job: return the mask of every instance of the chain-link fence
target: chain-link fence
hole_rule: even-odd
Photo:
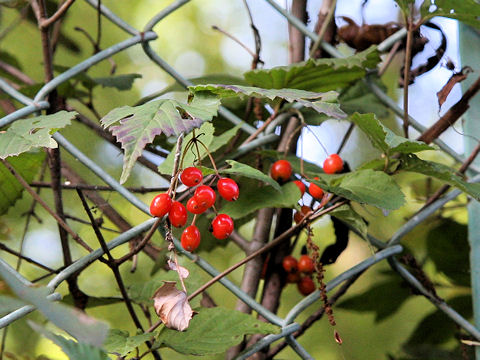
[[[27,97],[16,90],[5,81],[0,78],[0,89],[26,106],[0,119],[0,127],[6,126],[27,116],[49,108],[48,95],[60,85],[98,63],[133,46],[141,46],[146,54],[151,60],[185,87],[193,85],[180,74],[152,49],[150,42],[156,39],[157,35],[152,29],[172,12],[179,11],[189,0],[175,1],[153,17],[142,30],[138,30],[124,21],[103,5],[94,0],[85,0],[93,7],[100,10],[102,15],[131,37],[104,50],[99,52],[52,79],[38,91],[33,99]],[[377,263],[386,259],[395,272],[474,338],[480,342],[480,331],[445,302],[423,286],[419,280],[393,257],[402,251],[401,241],[409,233],[436,211],[460,195],[461,190],[454,190],[422,210],[398,229],[387,243],[368,235],[369,241],[380,250],[370,257],[331,280],[326,287],[327,292],[350,280]],[[281,327],[281,333],[266,336],[240,354],[236,359],[244,359],[281,338],[303,359],[312,359],[311,355],[302,347],[292,334],[299,330],[300,326],[295,320],[308,307],[319,300],[321,294],[318,290],[306,297],[297,304],[282,318],[268,310],[244,292],[236,285],[222,276],[219,282],[259,314],[272,323]],[[133,205],[149,215],[149,207],[102,169],[58,132],[53,136],[59,145]],[[48,283],[47,287],[51,293],[47,298],[53,301],[61,300],[61,295],[55,292],[56,288],[71,275],[87,267],[105,254],[101,247],[80,258],[61,271]],[[318,35],[310,30],[305,24],[295,17],[273,0],[264,0],[272,6],[272,10],[279,13],[313,42],[318,41]],[[151,227],[156,219],[150,219],[123,233],[108,243],[108,249],[113,249],[131,240]],[[175,239],[176,249],[213,277],[218,276],[220,272],[201,257],[184,251],[179,242]],[[378,99],[399,116],[403,116],[403,110],[376,85],[366,80],[365,82]],[[35,310],[35,307],[29,305],[12,312],[0,319],[0,329]],[[218,114],[234,124],[240,124],[242,130],[250,134],[257,130],[225,108],[221,108]],[[278,137],[275,133],[260,138],[238,149],[237,154],[239,155],[259,146],[276,141]],[[379,45],[379,50],[384,50],[406,35],[405,31],[402,29]],[[454,159],[462,163],[465,159],[440,140],[436,140],[436,144]],[[0,258],[0,268],[13,274],[25,284],[33,285],[4,261]],[[333,57],[342,57],[335,47],[321,41],[321,47]],[[426,130],[414,119],[410,117],[410,124],[420,132]],[[470,181],[475,182],[480,180],[478,172]]]

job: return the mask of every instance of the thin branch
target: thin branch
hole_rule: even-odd
[[[459,169],[457,173],[464,174],[468,168],[473,162],[479,153],[480,151],[480,144],[479,142],[468,158],[462,165]],[[447,184],[445,184],[439,189],[428,199],[424,205],[418,212],[422,211],[425,207],[427,207],[434,202],[444,194],[446,193],[451,186]]]
[[[76,184],[69,184],[63,183],[61,185],[62,189],[71,190],[78,190],[101,191],[116,191],[112,187],[103,185]],[[145,187],[141,186],[139,187],[126,187],[130,192],[144,194],[152,192],[159,192],[166,191],[169,187]],[[37,188],[51,188],[51,184],[46,182],[36,181],[31,181],[30,186]]]
[[[300,223],[290,228],[286,231],[258,250],[252,253],[237,263],[228,268],[216,276],[203,285],[193,293],[189,295],[188,299],[190,300],[201,293],[209,287],[228,274],[249,261],[254,258],[260,255],[273,248],[292,236],[305,227],[306,224],[321,216],[325,215],[327,213],[332,211],[345,203],[344,201],[338,203],[315,214],[313,212],[308,214]]]
[[[55,272],[56,271],[34,260],[29,257],[22,255],[21,253],[9,248],[2,243],[0,241],[0,250],[2,250],[30,263],[47,271]]]
[[[58,20],[68,9],[75,1],[76,0],[66,0],[57,10],[52,16],[39,22],[40,29],[41,28],[47,28],[52,24]]]
[[[243,48],[254,58],[256,57],[256,54],[243,43],[238,38],[224,30],[218,26],[216,25],[212,25],[212,29],[218,31],[226,36],[235,42]]]
[[[20,183],[27,191],[57,222],[63,229],[69,233],[76,242],[87,250],[87,251],[91,252],[94,250],[87,244],[55,213],[37,193],[33,190],[23,178],[6,160],[0,159],[3,164],[15,177]]]
[[[407,35],[406,50],[405,54],[404,73],[404,80],[403,107],[404,113],[403,120],[403,124],[404,136],[408,139],[409,115],[408,107],[409,103],[408,98],[409,83],[411,60],[412,49],[413,33],[413,20],[410,14],[406,17]]]
[[[97,225],[88,205],[84,195],[81,190],[77,190],[77,193],[88,216],[91,223],[93,229],[102,249],[107,256],[108,260],[106,263],[111,269],[115,277],[118,286],[128,311],[134,323],[137,328],[144,332],[143,327],[137,315],[136,314],[124,283],[119,270],[119,265],[115,261],[109,250],[104,238],[100,230]],[[145,342],[149,349],[153,351],[151,342],[147,340]],[[156,358],[160,358],[157,352]]]
[[[331,0],[327,15],[323,18],[323,23],[322,21],[321,27],[318,33],[318,37],[315,41],[310,50],[309,55],[312,59],[315,55],[315,54],[319,48],[321,43],[322,42],[325,35],[335,12],[336,2],[336,0]],[[323,8],[323,4],[322,2],[322,6]]]
[[[469,106],[469,102],[477,93],[480,89],[480,76],[465,92],[460,100],[447,111],[439,120],[423,133],[421,135],[417,140],[422,141],[429,143],[433,141],[438,138],[441,134],[451,126],[468,110]]]
[[[0,69],[13,76],[27,85],[34,85],[36,82],[27,75],[15,67],[5,62],[0,60]]]

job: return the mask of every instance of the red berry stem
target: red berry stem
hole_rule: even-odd
[[[195,141],[196,145],[198,142],[205,150],[210,160],[216,174],[219,179],[220,177],[220,175],[216,166],[216,164],[213,158],[206,145],[201,141],[197,139]]]

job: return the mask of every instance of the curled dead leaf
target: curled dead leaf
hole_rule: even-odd
[[[158,289],[156,291],[153,296],[155,311],[167,328],[183,331],[187,329],[190,321],[195,313],[192,309],[188,301],[186,292],[176,289],[176,282],[172,281],[165,281],[163,285]]]

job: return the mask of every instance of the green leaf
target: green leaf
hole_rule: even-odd
[[[281,188],[279,184],[269,176],[266,175],[262,172],[248,165],[240,163],[236,161],[232,160],[226,160],[227,164],[231,166],[231,168],[218,171],[223,174],[229,174],[238,175],[258,180],[266,183],[270,185],[276,189],[276,190],[281,191]]]
[[[453,220],[449,219],[442,219],[442,223],[430,230],[427,236],[427,253],[434,263],[437,270],[443,273],[459,285],[470,286],[470,274],[469,257],[470,247],[468,241],[468,227]]]
[[[115,329],[111,329],[105,341],[104,347],[107,352],[115,354],[121,356],[125,356],[132,351],[137,347],[143,344],[144,342],[149,340],[157,334],[153,333],[148,333],[132,336],[131,337],[127,331]]]
[[[223,212],[229,215],[234,219],[238,219],[251,213],[261,208],[269,207],[276,208],[294,208],[301,196],[300,191],[294,183],[287,183],[281,187],[281,191],[278,191],[272,187],[268,186],[258,187],[253,186],[246,189],[240,189],[240,194],[239,199],[234,202],[229,202],[223,206],[222,211]]]
[[[72,119],[77,115],[77,112],[60,111],[54,114],[48,115],[43,115],[14,122],[6,131],[0,133],[0,160],[10,156],[14,156],[38,147],[56,148],[58,145],[51,135],[59,129],[64,127],[70,124]]]
[[[337,97],[337,93],[332,91],[325,93],[314,92],[290,88],[274,89],[266,89],[262,88],[236,85],[224,85],[218,84],[214,85],[211,84],[207,85],[190,86],[189,90],[194,93],[201,92],[209,92],[217,95],[223,98],[227,98],[241,95],[249,97],[266,98],[277,103],[282,99],[290,103],[297,102],[318,112],[323,113],[331,117],[340,119],[346,117],[344,113],[336,102]]]
[[[436,16],[442,16],[458,20],[468,25],[478,28],[480,28],[480,4],[474,0],[464,0],[460,1],[454,0],[433,0],[429,1],[425,1],[421,9],[421,14],[425,21]]]
[[[106,128],[110,127],[112,133],[122,145],[122,147],[125,151],[123,169],[120,181],[122,184],[126,181],[137,159],[141,154],[146,145],[151,143],[157,135],[164,134],[168,136],[178,136],[182,133],[186,133],[201,126],[204,121],[210,121],[217,113],[220,102],[217,98],[202,94],[195,96],[190,104],[186,104],[173,100],[160,100],[154,101],[135,107],[126,106],[114,109],[101,119],[102,125]],[[119,125],[111,126],[114,124],[119,122]]]
[[[277,89],[286,88],[299,89],[318,92],[323,91],[337,90],[345,87],[357,80],[363,78],[366,74],[366,68],[375,68],[380,60],[378,52],[374,46],[364,51],[349,57],[338,59],[331,58],[317,59],[318,60],[310,59],[305,62],[296,63],[288,66],[281,66],[270,69],[259,69],[250,71],[244,74],[245,78],[251,85],[269,89]]]
[[[403,303],[407,300],[410,295],[409,289],[405,287],[405,283],[400,278],[392,277],[391,279],[375,284],[365,291],[359,294],[350,297],[340,302],[337,306],[341,308],[347,309],[359,312],[375,312],[375,321],[379,322],[383,320],[397,312]]]
[[[397,152],[404,153],[412,153],[427,150],[432,150],[436,148],[419,141],[409,140],[395,134],[378,120],[374,114],[362,114],[356,113],[350,117],[352,122],[356,124],[369,138],[373,146],[379,149],[386,154],[392,154]]]
[[[2,316],[8,314],[8,313],[16,310],[28,304],[23,301],[9,296],[1,295],[0,296],[0,315]]]
[[[455,170],[442,164],[430,161],[419,159],[416,155],[410,154],[401,158],[401,165],[399,170],[414,172],[430,176],[443,181],[463,191],[477,200],[480,201],[480,183],[469,183],[461,179],[459,176],[455,175]]]
[[[52,302],[45,297],[51,293],[48,289],[44,287],[33,288],[28,286],[13,274],[16,273],[5,262],[0,259],[0,275],[18,297],[26,302],[35,306],[48,320],[74,337],[80,342],[100,347],[108,332],[108,324],[92,318],[78,310],[59,303]]]
[[[365,114],[366,113],[373,113],[380,118],[386,118],[389,114],[389,110],[367,86],[364,81],[359,80],[347,88],[341,93],[338,99],[341,105],[341,109],[350,115],[356,112]],[[385,91],[388,89],[379,81],[375,81],[376,84]]]
[[[402,206],[405,202],[405,197],[400,188],[390,175],[389,176],[383,172],[370,169],[364,169],[342,175],[315,174],[311,177],[318,176],[320,180],[310,180],[315,183],[324,190],[341,196],[360,203],[372,205],[383,209],[394,210]]]
[[[107,360],[111,359],[108,356],[101,348],[90,345],[89,344],[76,342],[65,338],[65,337],[54,334],[41,326],[29,320],[28,322],[32,329],[42,334],[49,339],[62,348],[63,352],[67,355],[70,360]]]
[[[279,333],[279,327],[260,321],[251,316],[240,312],[219,307],[213,308],[203,308],[199,310],[199,314],[192,319],[189,327],[185,332],[180,332],[169,329],[164,329],[160,334],[154,346],[163,346],[171,348],[180,353],[203,356],[225,352],[230,347],[242,341],[244,335],[255,334],[264,334]]]
[[[24,188],[4,165],[0,165],[0,216],[8,211],[9,207],[13,206],[18,199],[21,198]],[[24,153],[16,157],[12,157],[6,160],[11,165],[12,165],[19,174],[29,183],[33,180],[38,173],[45,158],[45,153],[41,152],[34,153]]]
[[[436,310],[423,318],[414,331],[406,343],[406,345],[410,347],[415,345],[434,344],[441,344],[454,339],[456,334],[458,333],[457,326],[442,310]],[[471,295],[466,295],[462,296],[458,296],[446,302],[450,306],[466,318],[471,318],[472,314],[472,308]]]
[[[138,78],[142,78],[142,74],[124,74],[120,75],[106,77],[93,78],[93,81],[97,84],[101,85],[104,87],[112,87],[122,91],[125,90],[129,90],[132,88],[134,81]]]
[[[367,237],[367,225],[364,219],[356,212],[353,209],[350,205],[345,204],[330,212],[330,215],[335,217],[352,226],[353,228],[357,229],[361,235],[365,240]]]

